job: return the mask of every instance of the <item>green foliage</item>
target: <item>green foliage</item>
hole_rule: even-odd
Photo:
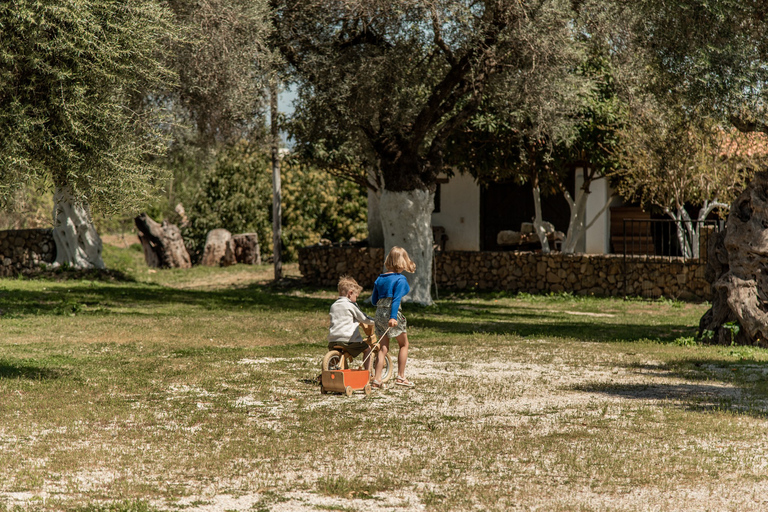
[[[183,145],[190,144],[204,146],[219,143],[231,143],[243,137],[249,138],[263,128],[263,123],[254,121],[263,115],[264,90],[266,83],[265,75],[272,61],[272,53],[266,42],[270,30],[268,4],[267,0],[167,0],[184,35],[171,46],[172,57],[169,63],[178,74],[178,87],[169,93],[174,115],[179,123],[174,126],[175,143]]]
[[[234,233],[254,232],[258,234],[263,257],[272,253],[272,177],[269,156],[257,147],[243,144],[229,148],[220,153],[213,168],[203,179],[198,192],[187,211],[189,222],[183,233],[194,260],[202,256],[206,235],[211,229],[224,228]],[[322,237],[335,242],[365,238],[367,227],[367,198],[356,184],[314,168],[299,165],[289,159],[281,164],[281,188],[283,203],[282,233],[283,257],[286,262],[294,260],[300,247],[317,243]]]
[[[673,96],[683,98],[689,107],[700,108],[704,115],[732,121],[745,130],[765,129],[765,108],[768,48],[765,44],[765,34],[768,27],[764,2],[680,0],[672,3],[660,0],[643,0],[633,3],[634,21],[632,38],[637,45],[629,51],[641,58],[646,74],[645,86],[658,98]]]
[[[271,234],[269,215],[272,203],[271,186],[271,177],[267,155],[254,146],[242,144],[221,151],[211,171],[204,177],[195,197],[187,212],[189,219],[189,225],[183,229],[183,235],[194,262],[202,256],[207,233],[212,229],[223,228],[235,234],[249,232],[257,232],[262,250],[270,246]]]
[[[155,0],[72,0],[50,1],[19,0],[0,4],[0,113],[0,203],[9,204],[19,189],[30,184],[69,185],[78,198],[87,200],[93,208],[108,211],[131,208],[147,200],[150,190],[150,179],[158,174],[158,168],[147,164],[146,156],[164,151],[165,139],[158,129],[158,108],[138,108],[148,93],[166,87],[173,82],[174,75],[162,65],[165,43],[174,36],[169,11]]]
[[[455,134],[475,115],[482,101],[491,101],[498,112],[507,112],[510,119],[533,119],[536,124],[549,124],[574,110],[570,100],[584,81],[571,72],[579,61],[580,43],[573,37],[573,13],[568,2],[552,1],[497,2],[493,1],[467,2],[452,0],[430,4],[400,0],[375,0],[356,5],[326,1],[281,0],[275,2],[276,41],[299,81],[299,98],[291,130],[301,153],[324,167],[342,172],[363,183],[367,169],[381,170],[388,191],[424,189],[432,185],[438,173],[453,171],[443,160],[446,141]]]
[[[741,329],[740,324],[736,321],[731,321],[723,324],[722,328],[728,332],[731,343],[731,345],[736,345],[736,339]]]
[[[765,138],[758,134],[743,134],[715,122],[699,111],[691,110],[680,97],[677,104],[669,95],[663,102],[649,100],[633,107],[631,122],[621,131],[620,165],[615,172],[617,190],[626,200],[639,202],[646,207],[658,207],[667,212],[679,212],[687,205],[706,206],[712,203],[730,204],[757,170],[763,168],[768,161],[768,153],[765,149]]]
[[[0,220],[0,229],[19,229],[48,228],[52,225],[53,195],[46,185],[38,185],[30,182],[14,191]]]
[[[352,238],[360,240],[367,236],[367,200],[365,194],[358,185],[349,181],[329,174],[313,167],[302,166],[288,161],[282,168],[282,190],[284,202],[283,221],[283,239],[286,261],[292,261],[297,257],[297,248],[318,243],[321,237],[334,242],[347,241]]]

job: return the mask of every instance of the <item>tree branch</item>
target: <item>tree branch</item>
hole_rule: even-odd
[[[768,133],[768,124],[764,121],[752,119],[745,119],[736,115],[729,116],[730,123],[738,130],[745,133],[752,132],[759,132]]]
[[[442,31],[440,25],[440,21],[438,18],[437,11],[434,4],[431,9],[431,16],[434,35],[434,41],[437,47],[441,49],[447,60],[452,66],[456,66],[457,61],[453,53],[444,40],[442,36]]]

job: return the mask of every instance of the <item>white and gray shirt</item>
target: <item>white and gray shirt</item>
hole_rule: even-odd
[[[330,309],[330,321],[329,342],[345,342],[349,343],[362,342],[363,340],[358,327],[360,323],[367,325],[374,325],[374,319],[362,312],[357,304],[352,302],[349,298],[341,296],[332,305]]]

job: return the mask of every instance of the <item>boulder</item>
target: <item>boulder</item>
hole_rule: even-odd
[[[521,243],[521,233],[517,231],[507,230],[502,230],[497,235],[497,245],[516,245]]]

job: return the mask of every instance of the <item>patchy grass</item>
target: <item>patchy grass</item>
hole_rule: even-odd
[[[335,297],[334,290],[301,287],[296,267],[288,265],[285,285],[271,284],[271,266],[159,271],[148,270],[137,247],[108,248],[104,255],[114,273],[78,275],[54,273],[44,278],[0,280],[0,418],[0,509],[101,511],[240,510],[762,510],[768,507],[768,418],[768,352],[758,348],[702,346],[695,341],[695,325],[708,306],[675,302],[584,298],[567,295],[451,294],[427,308],[406,304],[412,344],[407,374],[418,384],[415,389],[392,388],[366,396],[321,395],[315,380],[325,348],[328,308]]]

